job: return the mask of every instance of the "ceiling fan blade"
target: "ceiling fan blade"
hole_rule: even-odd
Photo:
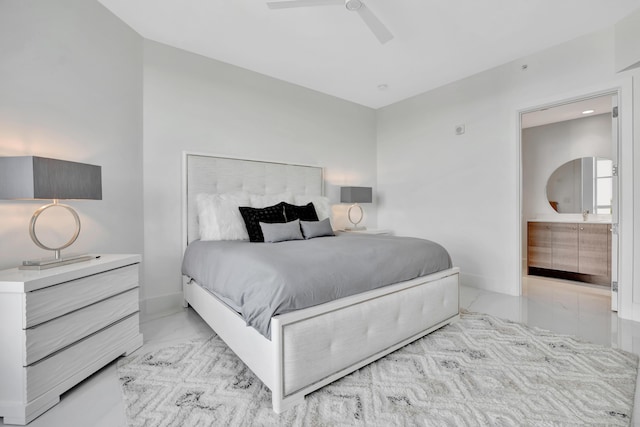
[[[383,44],[394,38],[392,34],[387,28],[375,15],[372,11],[363,4],[357,11],[361,18],[374,34],[382,45]]]
[[[305,7],[317,6],[338,5],[344,5],[344,0],[292,0],[294,1],[289,1],[267,2],[267,6],[271,9],[280,9],[286,8]]]

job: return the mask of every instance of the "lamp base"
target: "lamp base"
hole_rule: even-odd
[[[94,255],[80,254],[82,255],[70,255],[56,259],[55,257],[43,258],[23,261],[22,265],[18,267],[21,270],[44,270],[70,264],[92,260],[98,258]]]

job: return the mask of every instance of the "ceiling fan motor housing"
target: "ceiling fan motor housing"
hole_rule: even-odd
[[[352,11],[356,11],[360,9],[363,3],[359,0],[345,0],[345,5],[346,9]]]
[[[271,9],[282,9],[302,7],[327,6],[338,5],[344,4],[345,8],[349,11],[356,12],[376,37],[381,44],[383,44],[394,38],[393,35],[387,28],[363,2],[363,0],[282,0],[278,1],[267,1],[267,6]]]

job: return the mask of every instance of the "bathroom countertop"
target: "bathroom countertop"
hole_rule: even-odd
[[[611,224],[613,221],[609,218],[590,218],[585,221],[580,214],[576,217],[572,215],[567,216],[569,217],[551,218],[542,218],[528,219],[527,222],[543,222],[566,223],[574,223],[597,224]]]

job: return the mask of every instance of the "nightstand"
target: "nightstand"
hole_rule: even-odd
[[[363,230],[344,230],[344,232],[355,233],[369,234],[378,235],[392,235],[393,231],[389,229],[365,229]]]
[[[0,336],[3,348],[0,354],[0,412],[5,424],[26,424],[59,402],[61,394],[120,356],[129,354],[141,346],[144,341],[139,327],[139,255],[103,255],[92,260],[39,271],[12,269],[0,271]]]

